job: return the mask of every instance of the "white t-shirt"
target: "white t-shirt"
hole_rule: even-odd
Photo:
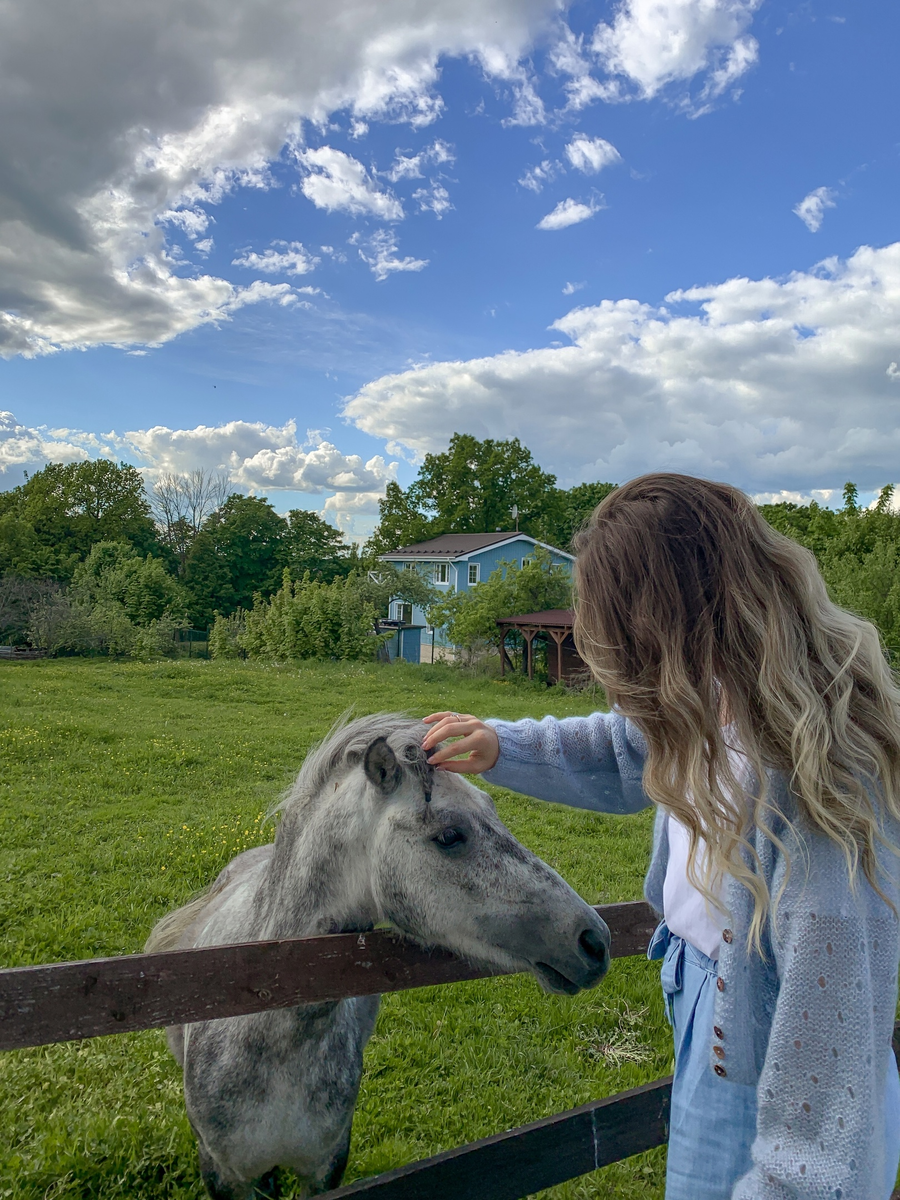
[[[687,828],[670,814],[668,818],[669,855],[663,893],[665,923],[672,934],[683,938],[712,959],[717,960],[722,940],[722,933],[729,923],[728,915],[713,904],[688,879],[689,835]],[[744,756],[735,751],[728,750],[732,772],[740,783],[747,778],[748,765]],[[698,878],[703,879],[707,843],[701,839],[697,852]],[[714,891],[718,900],[724,895],[724,879],[720,879]]]

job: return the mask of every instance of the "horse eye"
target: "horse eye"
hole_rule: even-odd
[[[455,828],[449,828],[442,831],[434,840],[440,847],[447,849],[465,843],[467,839],[463,832]]]

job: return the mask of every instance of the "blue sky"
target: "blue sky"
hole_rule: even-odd
[[[0,263],[12,264],[0,279],[0,409],[0,487],[47,461],[104,454],[137,462],[151,482],[158,472],[206,466],[285,507],[314,507],[357,535],[371,528],[386,479],[411,480],[422,453],[443,448],[453,431],[521,438],[564,485],[672,468],[729,480],[760,496],[830,497],[851,477],[867,492],[898,479],[900,381],[898,7],[866,0],[792,4],[774,0],[624,0],[559,6],[546,0],[508,0],[483,13],[474,0],[436,0],[425,24],[412,0],[338,0],[328,8],[295,0],[260,0],[251,28],[236,4],[202,5],[190,35],[175,36],[173,0],[136,3],[110,22],[98,0],[71,26],[63,0],[23,1],[7,13],[0,115]]]

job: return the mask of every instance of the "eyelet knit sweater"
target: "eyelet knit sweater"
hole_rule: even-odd
[[[783,778],[772,773],[769,792],[782,816],[772,830],[784,843],[791,863],[757,830],[755,846],[770,895],[784,891],[764,934],[762,955],[748,949],[747,936],[754,909],[750,893],[729,876],[724,894],[733,936],[721,946],[715,1016],[726,1073],[720,1085],[751,1084],[757,1087],[758,1117],[752,1170],[734,1186],[733,1200],[880,1200],[886,1150],[880,1108],[885,1093],[887,1062],[896,1007],[900,936],[897,917],[861,875],[851,889],[844,855],[829,838],[805,826]],[[618,714],[599,713],[581,718],[489,722],[500,739],[500,758],[484,780],[540,799],[607,813],[634,813],[650,805],[641,785],[646,746],[638,729]],[[661,914],[668,853],[666,813],[657,812],[652,857],[644,888],[648,901]],[[900,913],[900,857],[886,849],[880,857],[881,890]],[[900,847],[900,830],[893,819],[885,819],[884,836],[889,846]],[[710,1030],[709,1069],[715,1067]]]

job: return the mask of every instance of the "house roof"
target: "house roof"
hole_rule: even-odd
[[[487,548],[506,544],[521,540],[540,546],[569,558],[573,557],[562,551],[538,541],[529,535],[513,531],[497,531],[492,533],[445,534],[421,543],[401,548],[378,557],[387,561],[417,559],[428,561],[464,559]]]
[[[556,628],[571,628],[574,623],[575,611],[571,609],[563,610],[557,609],[503,618],[497,621],[497,625],[507,625],[516,626],[520,625],[549,627]]]

